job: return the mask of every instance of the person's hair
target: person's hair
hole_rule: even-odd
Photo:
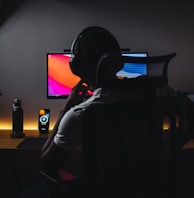
[[[100,59],[104,54],[111,54],[120,55],[121,53],[119,44],[115,37],[107,30],[105,28],[97,26],[92,26],[85,29],[77,36],[72,45],[71,51],[72,53],[72,59],[70,62],[71,68],[73,72],[81,77],[85,75],[95,76],[97,66]]]

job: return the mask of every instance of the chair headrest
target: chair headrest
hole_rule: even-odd
[[[164,86],[164,85],[168,84],[168,72],[167,74],[169,60],[170,61],[176,55],[175,53],[171,53],[171,54],[160,56],[139,57],[117,56],[110,54],[106,54],[101,57],[98,64],[96,77],[98,86],[104,88],[108,88],[113,89],[111,88],[126,89],[136,91],[138,91],[152,89]],[[162,63],[164,64],[162,74],[161,76],[153,76],[145,75],[134,78],[128,78],[118,79],[116,75],[117,72],[123,68],[121,66],[125,64],[123,63],[147,63],[145,64],[154,63]],[[118,67],[115,65],[119,65]]]

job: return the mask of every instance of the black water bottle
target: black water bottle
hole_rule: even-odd
[[[14,99],[13,101],[12,110],[12,132],[11,137],[17,137],[15,138],[23,137],[26,135],[23,132],[23,116],[22,101],[18,99]]]

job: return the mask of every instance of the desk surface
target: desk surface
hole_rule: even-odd
[[[17,149],[17,145],[23,141],[25,139],[23,138],[11,138],[10,136],[12,132],[11,130],[0,130],[0,149]],[[38,130],[24,130],[25,137],[34,138],[44,138],[49,136],[49,134],[40,134]]]

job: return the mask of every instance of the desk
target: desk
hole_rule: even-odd
[[[17,145],[23,141],[25,139],[23,138],[11,138],[10,135],[12,132],[11,130],[0,130],[0,149],[17,149]],[[25,137],[42,138],[44,138],[49,136],[49,134],[40,134],[38,130],[25,130],[24,133],[25,133]]]
[[[0,193],[0,197],[13,198],[16,196],[19,191],[26,187],[40,182],[39,178],[36,173],[40,168],[40,149],[18,149],[16,146],[24,140],[24,138],[11,138],[10,135],[13,132],[10,130],[0,130],[0,161],[1,159],[0,168],[0,184],[1,188]],[[39,134],[38,130],[25,130],[25,137],[41,138],[48,137],[50,134]]]

